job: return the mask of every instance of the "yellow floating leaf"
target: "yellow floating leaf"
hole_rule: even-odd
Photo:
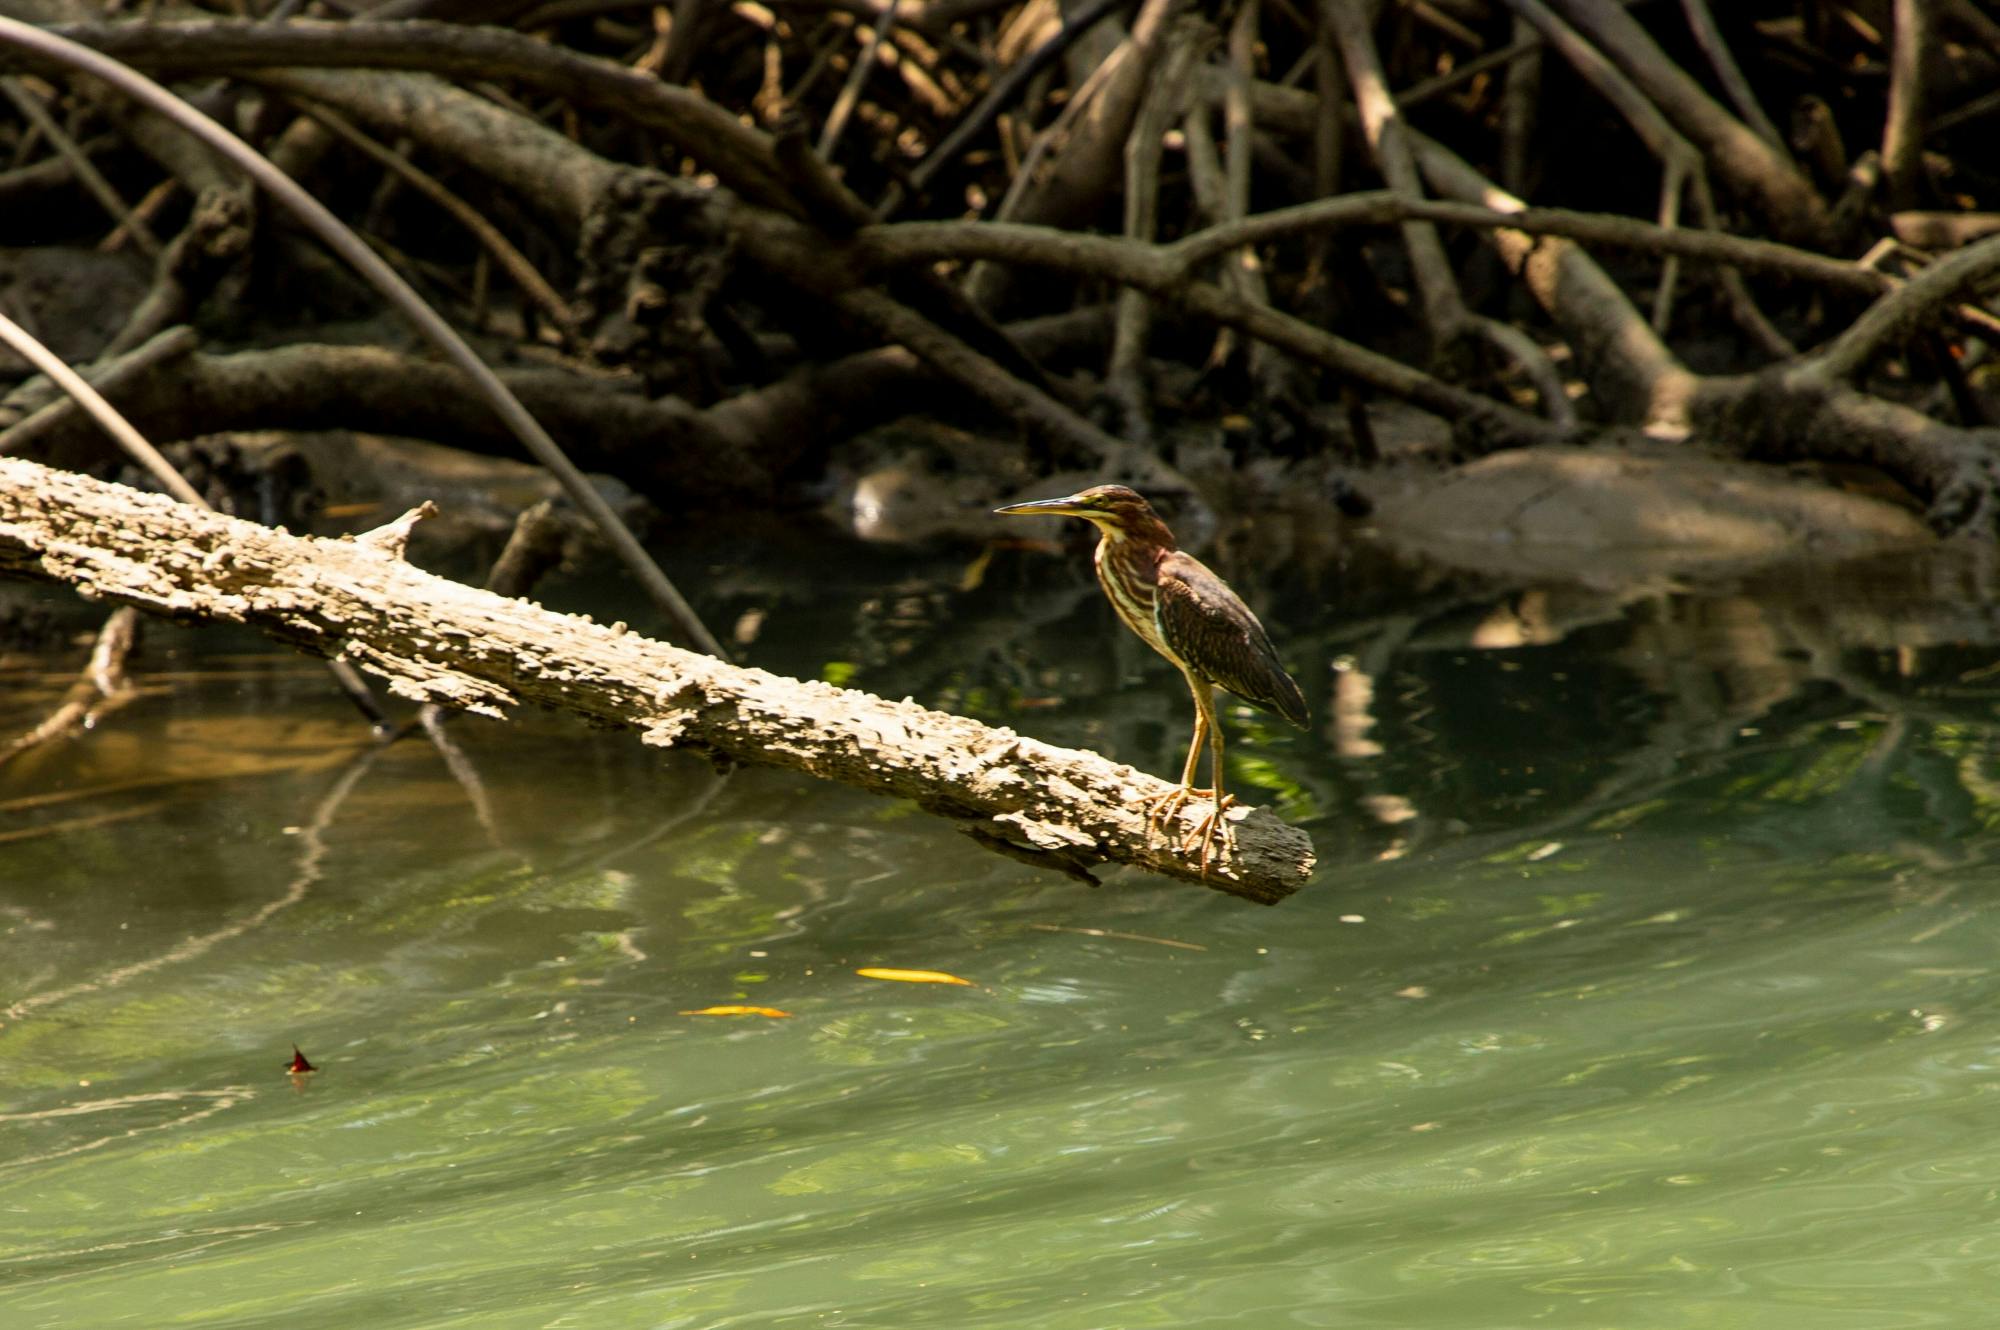
[[[693,1010],[683,1010],[679,1014],[694,1016],[761,1016],[771,1018],[788,1018],[792,1013],[767,1006],[743,1005],[717,1005]]]
[[[935,971],[876,967],[866,967],[855,971],[860,976],[875,979],[901,982],[972,986],[969,980],[947,973]]]

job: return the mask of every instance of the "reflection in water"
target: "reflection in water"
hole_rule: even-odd
[[[1943,557],[1702,590],[1358,589],[1350,571],[1340,613],[1313,610],[1325,570],[1265,579],[1264,613],[1313,696],[1318,730],[1302,738],[1238,714],[1232,778],[1311,826],[1323,858],[1317,882],[1271,911],[1130,875],[1092,893],[994,859],[905,807],[762,771],[730,776],[540,717],[452,728],[485,793],[487,826],[431,747],[402,743],[355,766],[350,723],[315,671],[276,655],[142,661],[142,697],[103,730],[0,778],[0,1003],[0,1324],[534,1326],[1678,1325],[1959,1326],[1987,1319],[2000,1165],[1989,1144],[1996,923],[1982,904],[1996,814],[1992,600],[1981,572]],[[958,592],[963,566],[829,568],[808,594],[735,568],[706,614],[720,624],[761,612],[757,664],[950,702],[1034,733],[1165,771],[1183,739],[1177,679],[1115,629],[1087,577],[1043,553],[1002,549]],[[61,692],[64,664],[10,660],[7,723]],[[945,971],[967,985],[871,982],[862,968]],[[682,1015],[729,1004],[787,1011],[783,1020]],[[295,1040],[321,1070],[292,1084],[281,1070]]]

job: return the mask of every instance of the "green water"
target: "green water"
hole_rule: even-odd
[[[84,741],[0,775],[0,1326],[27,1327],[1567,1327],[1984,1326],[2000,1290],[2000,915],[1992,907],[2000,754],[1977,606],[1810,578],[1786,588],[1616,597],[1543,644],[1481,649],[1502,619],[1548,616],[1548,601],[1463,602],[1388,628],[1321,610],[1310,586],[1272,593],[1320,722],[1304,737],[1233,718],[1235,779],[1314,831],[1323,868],[1304,893],[1275,909],[1133,875],[1093,892],[993,857],[910,808],[763,770],[729,776],[545,717],[458,728],[489,803],[484,824],[431,749],[413,742],[362,758],[349,720],[310,665],[185,633],[153,638],[149,694]],[[873,564],[811,596],[719,590],[713,621],[769,600],[752,659],[796,672],[844,672],[1169,772],[1179,760],[1185,694],[1144,655],[1080,650],[1118,631],[1086,586],[1053,608],[1029,597],[1050,566],[1023,564],[968,595]],[[74,652],[7,661],[9,733],[52,698]],[[870,981],[867,965],[948,971],[967,986]],[[716,1004],[770,1006],[789,1017],[682,1015]],[[1335,689],[1367,720],[1335,734]],[[321,1070],[285,1075],[294,1040]],[[958,654],[913,664],[935,638]]]

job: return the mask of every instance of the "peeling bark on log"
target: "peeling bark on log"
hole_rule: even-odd
[[[1195,857],[1146,822],[1145,807],[1172,787],[1165,782],[1094,754],[1061,748],[918,705],[748,669],[427,574],[403,562],[390,542],[305,538],[18,459],[0,459],[0,573],[65,582],[81,592],[179,619],[240,623],[317,655],[342,658],[384,677],[397,695],[496,717],[529,702],[640,733],[643,741],[749,763],[782,766],[915,803],[953,821],[987,847],[1080,878],[1095,863],[1119,861],[1269,905],[1283,899],[1308,878],[1315,860],[1308,836],[1262,809],[1230,809],[1237,851],[1202,875]],[[1199,804],[1182,815],[1191,830]]]

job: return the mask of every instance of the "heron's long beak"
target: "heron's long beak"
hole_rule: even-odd
[[[996,514],[1019,515],[1069,515],[1084,516],[1093,511],[1080,506],[1076,494],[1065,497],[1007,505],[994,510]]]

